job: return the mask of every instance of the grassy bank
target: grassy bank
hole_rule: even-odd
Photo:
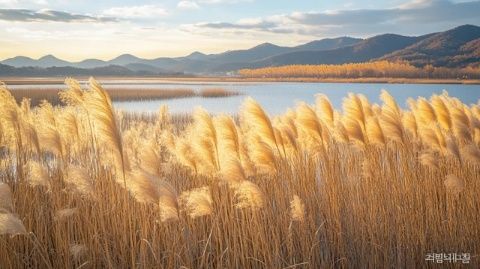
[[[470,253],[469,267],[479,268],[480,209],[480,105],[467,106],[446,94],[409,101],[409,109],[402,110],[386,91],[381,94],[382,104],[372,104],[364,96],[351,94],[344,101],[342,111],[335,111],[326,96],[318,96],[313,107],[302,102],[283,115],[269,117],[258,103],[251,99],[246,100],[236,119],[225,115],[211,116],[206,110],[198,109],[191,115],[170,115],[163,105],[156,114],[127,114],[116,112],[106,91],[93,79],[88,90],[81,89],[72,80],[64,97],[68,105],[63,107],[18,105],[9,91],[0,88],[0,209],[0,268],[392,268],[434,267],[432,262],[424,260],[429,253]],[[464,264],[444,262],[443,267],[456,268]]]

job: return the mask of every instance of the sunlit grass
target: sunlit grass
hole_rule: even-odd
[[[107,91],[93,79],[85,90],[75,80],[67,80],[68,90],[60,93],[64,106],[55,107],[45,102],[33,108],[26,99],[19,104],[6,88],[0,89],[0,177],[0,255],[0,268],[135,268],[355,268],[426,267],[425,254],[430,253],[472,253],[471,265],[478,267],[480,207],[480,109],[479,104],[468,106],[445,93],[426,99],[408,100],[409,109],[403,111],[386,91],[381,94],[382,104],[373,104],[362,95],[351,94],[344,100],[342,111],[334,109],[326,96],[317,95],[315,105],[301,103],[283,115],[270,117],[254,99],[247,98],[237,116],[211,115],[200,107],[191,115],[171,115],[163,105],[156,114],[139,114],[115,111]]]

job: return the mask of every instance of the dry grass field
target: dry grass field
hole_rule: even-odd
[[[18,103],[5,86],[0,89],[0,268],[399,268],[438,267],[425,259],[428,253],[470,253],[470,264],[443,262],[442,268],[479,267],[480,239],[480,104],[466,105],[446,93],[410,101],[404,111],[386,91],[381,94],[382,104],[372,104],[362,95],[351,94],[343,101],[343,110],[335,110],[326,96],[317,95],[315,105],[300,103],[283,115],[270,117],[255,100],[247,97],[238,116],[212,115],[199,107],[192,115],[169,115],[167,107],[160,107],[157,114],[129,114],[116,111],[108,94],[93,78],[87,90],[73,80],[66,80],[68,90],[59,93],[64,106],[53,106],[46,101],[35,107],[26,99]]]

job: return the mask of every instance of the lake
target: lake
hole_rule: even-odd
[[[350,92],[364,94],[370,101],[380,103],[379,94],[382,89],[387,89],[402,107],[406,107],[406,101],[408,97],[416,98],[421,96],[428,98],[433,94],[441,94],[443,90],[447,90],[450,96],[456,97],[466,104],[477,103],[480,99],[480,85],[450,84],[410,84],[346,83],[325,83],[271,82],[195,82],[159,81],[120,80],[116,81],[104,81],[105,88],[158,89],[190,88],[194,90],[205,88],[220,87],[241,93],[243,95],[221,98],[204,98],[196,97],[180,99],[145,101],[114,102],[116,107],[129,111],[156,112],[161,104],[167,104],[172,113],[185,113],[192,112],[196,106],[201,106],[213,113],[237,113],[243,101],[247,96],[251,96],[261,104],[269,114],[279,114],[285,112],[287,108],[293,107],[298,102],[302,101],[313,104],[316,94],[326,94],[336,108],[341,108],[342,99]],[[47,87],[56,85],[40,86],[34,85],[33,87]]]
[[[123,109],[133,111],[156,111],[160,105],[167,104],[171,112],[176,113],[191,112],[196,106],[201,106],[213,113],[237,113],[246,96],[251,96],[261,104],[268,113],[277,114],[285,112],[287,108],[293,107],[298,102],[302,101],[313,104],[316,94],[325,94],[336,108],[341,108],[342,101],[350,92],[364,94],[372,102],[380,102],[379,95],[382,89],[388,90],[401,106],[405,108],[407,97],[416,98],[422,96],[427,98],[434,94],[441,94],[443,90],[447,90],[450,96],[456,97],[466,104],[477,103],[480,99],[480,85],[444,84],[369,84],[347,83],[291,83],[280,82],[276,83],[215,83],[181,84],[177,83],[158,85],[142,85],[142,88],[169,88],[188,87],[194,89],[199,89],[209,87],[221,87],[239,92],[243,95],[223,98],[203,98],[197,97],[181,99],[150,101],[116,102],[116,106]],[[138,85],[125,85],[121,87],[138,87]]]

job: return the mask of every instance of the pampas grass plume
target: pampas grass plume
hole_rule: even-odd
[[[430,167],[434,169],[438,169],[439,167],[438,157],[432,152],[424,152],[419,155],[419,160],[422,165]]]
[[[248,97],[243,104],[241,112],[244,118],[245,122],[249,125],[253,126],[256,134],[262,137],[262,139],[272,147],[278,148],[272,124],[269,118],[263,109],[256,101],[249,97]]]
[[[192,218],[195,218],[203,216],[211,215],[213,212],[213,200],[211,196],[210,187],[200,187],[202,188],[197,188],[189,191],[183,192],[180,196],[179,200],[186,213]]]
[[[91,78],[89,79],[90,84],[91,94],[88,95],[87,102],[87,107],[90,114],[94,120],[96,131],[97,129],[96,135],[100,143],[110,148],[114,153],[114,161],[117,171],[121,171],[123,174],[130,169],[127,158],[124,154],[122,139],[119,128],[116,121],[115,114],[111,100],[107,93],[95,79]]]
[[[457,195],[464,191],[465,187],[465,185],[464,181],[459,178],[458,176],[451,174],[450,174],[446,176],[444,183],[444,184],[448,192],[453,193],[451,194]]]
[[[474,164],[480,164],[480,150],[477,145],[473,144],[470,144],[463,147],[462,147],[461,151],[463,158],[473,163]]]
[[[305,219],[305,206],[304,204],[298,195],[294,195],[293,198],[290,203],[290,212],[292,220],[293,221],[303,222]]]
[[[50,189],[50,178],[48,173],[46,169],[42,164],[37,161],[30,160],[27,166],[28,175],[27,178],[29,185],[34,186],[42,186],[47,188]]]
[[[64,180],[74,191],[84,196],[88,197],[92,197],[94,193],[93,183],[86,169],[81,167],[75,166],[70,166],[67,170]]]
[[[13,210],[12,194],[9,185],[8,185],[4,183],[0,183],[0,213],[11,213]]]
[[[58,209],[55,213],[54,218],[55,221],[62,221],[69,218],[74,215],[78,213],[78,208],[67,208],[59,210]]]
[[[88,248],[85,245],[81,244],[71,244],[69,247],[70,254],[74,260],[78,262],[85,258],[88,252]]]
[[[415,112],[419,114],[415,116],[418,116],[421,121],[424,125],[429,125],[436,122],[437,118],[435,112],[433,108],[429,102],[423,98],[419,98],[417,102],[417,109],[419,109]]]
[[[329,126],[333,127],[334,123],[335,115],[333,107],[330,101],[327,96],[322,94],[318,94],[317,96],[316,94],[316,107],[319,113],[321,119],[323,119]]]
[[[14,236],[12,235],[26,234],[27,232],[25,227],[21,220],[16,216],[14,214],[8,213],[0,213],[0,235],[8,234]]]
[[[367,120],[366,126],[366,130],[369,142],[374,144],[381,145],[385,145],[386,141],[385,135],[384,134],[377,117],[372,117]]]
[[[158,204],[159,206],[160,218],[162,222],[175,221],[179,220],[179,210],[178,199],[177,194],[173,187],[167,182],[162,180],[158,185],[159,200]]]
[[[237,208],[250,208],[255,210],[258,209],[263,208],[265,201],[264,194],[256,184],[250,181],[244,180],[236,187],[234,192],[236,200],[236,204],[235,204]]]

